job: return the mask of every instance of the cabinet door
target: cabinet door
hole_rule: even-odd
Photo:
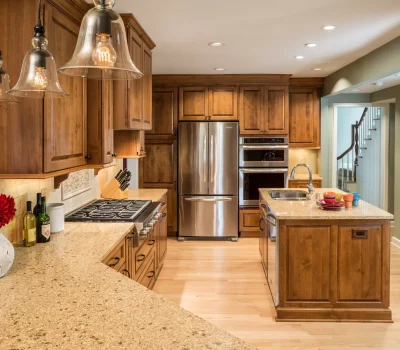
[[[58,99],[49,99],[45,101],[44,110],[44,172],[50,172],[80,166],[86,164],[86,121],[87,117],[86,94],[86,81],[81,78],[59,74],[60,84],[69,95],[69,97]],[[58,68],[67,62],[73,54],[79,32],[80,22],[73,19],[46,2],[44,8],[46,30],[49,34],[49,47],[54,56]]]
[[[212,120],[237,120],[238,118],[237,110],[238,106],[238,91],[237,87],[213,87],[209,89],[209,115]]]
[[[240,134],[264,134],[264,120],[265,110],[263,106],[264,96],[264,88],[261,86],[251,86],[247,87],[240,87],[239,108]]]
[[[143,80],[143,130],[150,130],[152,127],[152,54],[151,50],[146,43],[143,43],[144,48],[143,53],[143,75],[144,73]]]
[[[383,237],[381,225],[361,227],[339,226],[338,237],[338,301],[343,302],[382,301],[383,297],[383,292],[382,288],[383,284],[383,242],[386,243]]]
[[[113,93],[114,99],[113,113],[114,115],[114,128],[119,130],[124,129],[129,129],[138,130],[142,129],[143,124],[143,79],[134,79],[136,80],[122,81],[113,81],[114,89]],[[132,27],[127,26],[127,38],[129,51],[133,62],[140,71],[143,72],[143,50],[144,50],[142,38],[136,33]]]
[[[179,89],[179,120],[206,120],[209,115],[208,88],[202,87],[183,87]]]
[[[146,157],[140,160],[139,178],[140,188],[164,188],[168,189],[167,197],[168,207],[168,213],[167,217],[168,223],[168,231],[173,232],[177,231],[177,140],[154,140],[148,139],[146,142]]]
[[[152,130],[146,131],[146,136],[152,135],[163,136],[175,136],[177,128],[178,122],[178,88],[154,88],[152,95],[152,112],[153,120],[152,122],[153,126]]]
[[[252,209],[254,208],[244,209],[244,208],[239,210],[239,231],[242,232],[259,232],[260,228],[259,229],[260,210],[257,208]]]
[[[300,88],[291,89],[289,93],[289,139],[291,147],[320,147],[320,98],[318,89]]]
[[[289,106],[288,87],[284,87],[280,86],[276,87],[267,86],[265,90],[266,117],[264,125],[265,130],[267,134],[281,135],[288,134],[289,124]]]

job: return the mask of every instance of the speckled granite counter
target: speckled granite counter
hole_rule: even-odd
[[[317,192],[322,193],[328,191],[341,192],[339,189],[323,188],[321,189],[316,189],[314,194],[312,200],[302,201],[273,200],[270,196],[268,192],[272,190],[283,190],[281,189],[260,189],[259,191],[261,195],[268,204],[278,219],[295,219],[299,220],[306,219],[326,219],[326,220],[339,218],[342,219],[376,219],[391,220],[393,219],[393,215],[366,202],[362,200],[359,201],[359,206],[348,209],[344,209],[340,211],[328,211],[320,209],[316,204],[315,196]],[[292,189],[286,191],[297,191],[302,189]]]
[[[168,191],[167,189],[129,189],[128,196],[129,199],[146,200],[151,200],[154,202],[160,201]]]
[[[49,244],[38,244],[31,248],[17,247],[15,262],[8,275],[0,280],[0,349],[149,349],[253,349],[251,346],[172,303],[101,263],[103,259],[129,230],[132,224],[110,223],[66,223],[65,231],[53,235]]]

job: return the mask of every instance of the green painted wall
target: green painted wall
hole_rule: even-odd
[[[357,87],[357,85],[367,82],[373,82],[400,72],[400,36],[381,47],[373,51],[367,55],[357,60],[327,77],[324,84],[324,96],[340,93],[345,89]]]

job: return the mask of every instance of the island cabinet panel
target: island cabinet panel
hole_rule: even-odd
[[[45,101],[44,108],[44,172],[50,172],[80,166],[86,164],[86,119],[87,115],[86,96],[86,82],[83,78],[75,77],[59,74],[60,84],[69,95],[67,98],[55,99],[49,99]],[[48,38],[50,47],[58,68],[68,62],[73,55],[75,46],[79,35],[80,21],[66,14],[51,3],[46,2],[44,6],[44,24],[48,33],[51,33]]]
[[[209,115],[209,102],[208,87],[181,87],[179,90],[179,120],[206,120]]]
[[[331,231],[330,226],[316,226],[312,228],[297,226],[287,226],[286,234],[281,238],[285,240],[286,251],[285,254],[288,258],[285,271],[286,279],[286,294],[285,301],[323,301],[328,302],[330,298],[330,279],[331,257]]]
[[[146,137],[156,138],[160,136],[168,136],[173,137],[177,135],[178,117],[178,88],[160,88],[154,87],[152,95],[152,114],[153,122],[152,120],[153,128],[150,130],[146,131]]]
[[[338,301],[382,301],[382,242],[382,231],[380,226],[372,227],[353,227],[339,226],[338,265]]]
[[[209,116],[210,120],[238,120],[238,87],[209,87]]]
[[[263,107],[264,95],[264,86],[245,86],[240,88],[239,106],[240,134],[264,134],[264,115],[265,111]]]
[[[320,96],[319,89],[313,88],[301,88],[297,87],[290,89],[289,96],[289,139],[291,147],[308,148],[320,148]]]
[[[288,87],[284,87],[280,86],[276,87],[267,86],[265,91],[266,116],[264,129],[266,134],[270,134],[281,135],[288,134],[289,128],[289,106]]]

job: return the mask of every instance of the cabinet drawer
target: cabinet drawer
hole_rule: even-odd
[[[159,213],[162,213],[166,210],[167,206],[167,195],[165,195],[160,201],[162,204],[161,208],[159,209]]]
[[[125,276],[129,278],[131,278],[131,275],[127,267],[128,265],[128,263],[126,263],[121,266],[121,268],[117,271],[119,272]]]
[[[306,186],[310,183],[307,181],[295,181],[289,180],[289,188],[309,188]],[[322,181],[320,180],[313,180],[313,184],[314,188],[321,188],[322,186]]]
[[[126,250],[125,239],[119,243],[116,247],[104,260],[105,264],[114,269],[118,271],[125,265],[126,259]]]
[[[150,261],[144,271],[144,272],[139,279],[138,282],[147,288],[151,289],[154,283],[156,273],[155,264],[155,256],[154,251],[152,251]]]
[[[259,226],[260,212],[258,208],[250,209],[240,209],[239,212],[239,231],[242,232],[259,232]]]
[[[148,261],[148,257],[154,252],[155,242],[155,240],[151,234],[146,240],[143,244],[138,250],[135,255],[135,274],[138,274],[137,273],[142,266]]]

